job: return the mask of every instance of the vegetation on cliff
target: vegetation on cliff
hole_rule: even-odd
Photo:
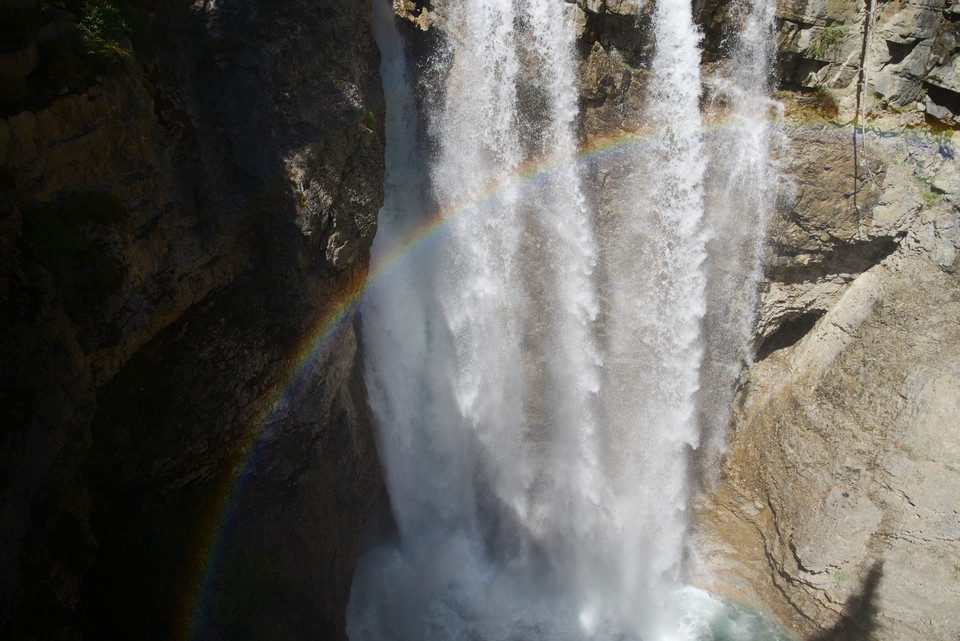
[[[91,85],[99,74],[137,69],[135,49],[149,47],[148,16],[139,0],[55,0],[51,2],[25,2],[19,7],[0,7],[0,41],[6,42],[2,52],[7,54],[7,64],[0,64],[0,113],[16,113],[24,109],[37,109],[68,92],[81,92]],[[18,64],[10,64],[11,57],[16,57]]]

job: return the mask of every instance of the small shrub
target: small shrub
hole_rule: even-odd
[[[813,108],[820,114],[828,119],[832,119],[837,117],[839,113],[839,108],[835,98],[831,92],[824,87],[821,86],[816,88],[813,95]]]
[[[82,43],[82,52],[95,68],[104,70],[122,68],[132,61],[131,54],[119,43],[125,36],[125,24],[117,7],[107,2],[99,1],[85,4],[83,16],[78,24],[78,28]]]
[[[364,123],[367,128],[372,129],[377,126],[377,119],[375,113],[372,111],[367,111],[364,118]]]
[[[130,45],[131,41],[142,45],[145,41],[147,19],[145,13],[135,5],[134,0],[87,0],[82,7],[78,29],[82,43],[82,50],[91,65],[102,71],[125,68],[133,62],[133,55]]]
[[[839,25],[831,25],[824,28],[818,35],[811,52],[815,56],[819,56],[823,54],[832,47],[840,42],[847,34],[850,29],[845,25],[841,24]]]

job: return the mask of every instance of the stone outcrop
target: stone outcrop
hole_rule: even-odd
[[[77,16],[33,2],[19,2],[18,40],[0,61],[4,82],[0,143],[0,281],[2,445],[0,449],[0,635],[7,639],[144,637],[167,638],[200,624],[208,638],[340,637],[361,525],[383,493],[368,422],[352,318],[327,326],[363,279],[383,192],[383,103],[370,8],[366,2],[284,2],[153,3],[148,14],[150,41],[138,44],[118,67],[103,71],[71,46]],[[304,351],[329,328],[316,353]]]

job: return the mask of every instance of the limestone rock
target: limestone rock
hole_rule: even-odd
[[[429,0],[403,0],[394,3],[394,10],[399,17],[411,23],[424,32],[429,29],[439,20],[441,15],[433,5],[436,4],[442,4],[442,0],[436,2]]]

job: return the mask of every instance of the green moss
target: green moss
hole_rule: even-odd
[[[364,123],[367,128],[372,129],[376,127],[377,123],[377,119],[375,113],[372,111],[367,111],[364,118]]]
[[[937,205],[940,201],[943,195],[931,191],[923,194],[924,201],[928,208],[931,208]]]
[[[929,208],[936,206],[941,201],[943,194],[934,190],[929,181],[919,176],[914,175],[914,179],[921,192],[921,195],[926,206]]]

